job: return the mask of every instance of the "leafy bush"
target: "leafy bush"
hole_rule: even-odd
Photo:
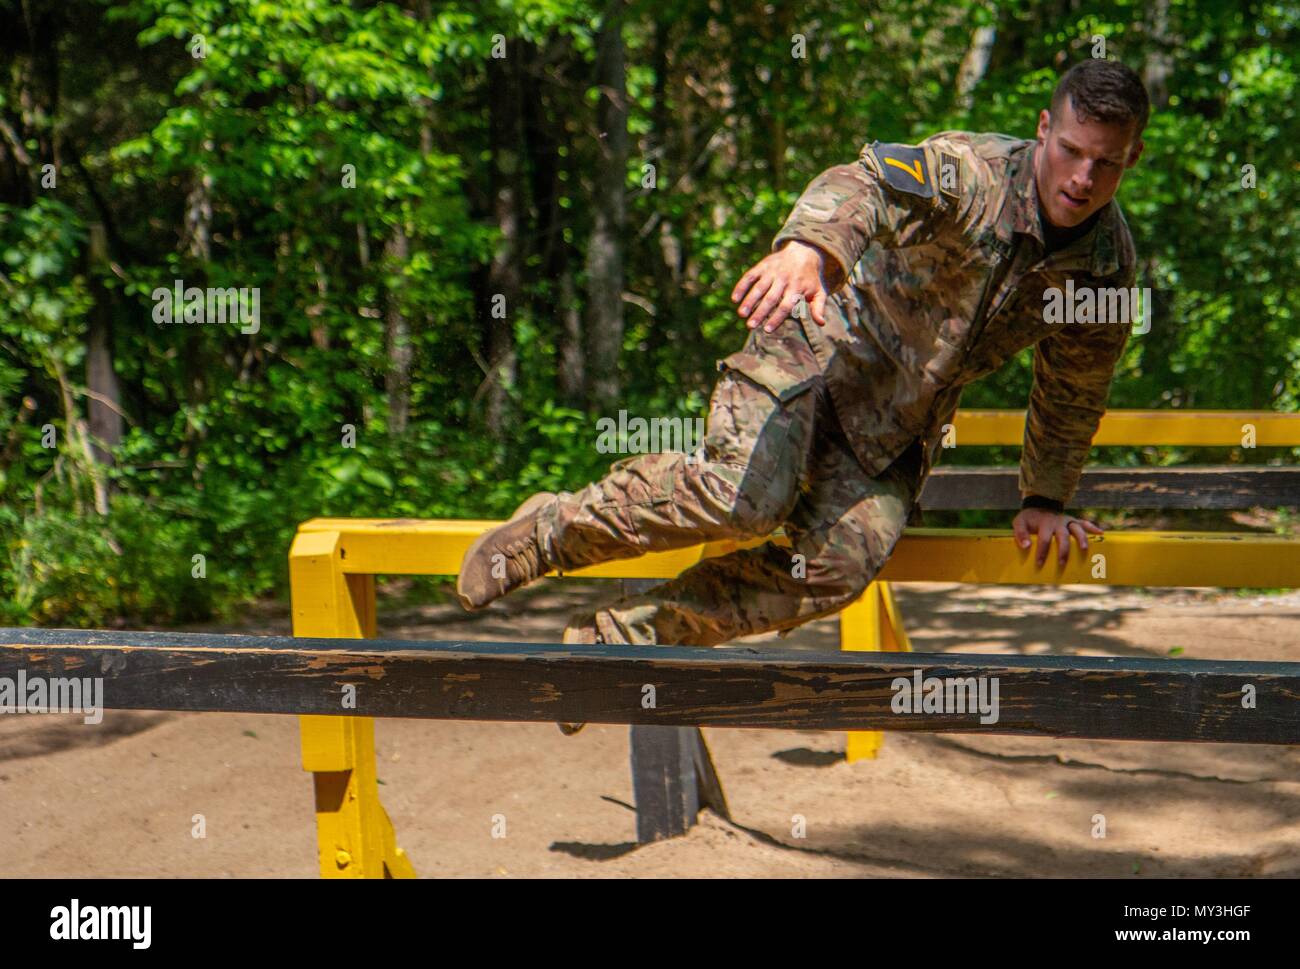
[[[109,515],[78,514],[59,507],[18,519],[8,511],[2,520],[8,564],[3,580],[7,586],[5,621],[47,625],[102,626],[125,622],[129,624],[172,624],[209,618],[246,597],[247,590],[242,573],[249,563],[223,558],[220,548],[204,552],[201,523],[171,514],[135,496],[118,495]],[[192,555],[204,554],[201,576]]]

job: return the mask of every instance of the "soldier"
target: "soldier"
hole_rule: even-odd
[[[1036,563],[1041,568],[1054,540],[1063,565],[1073,539],[1084,553],[1096,524],[1067,514],[1129,332],[1128,321],[1055,321],[1043,309],[1053,294],[1133,287],[1136,261],[1132,238],[1114,196],[1124,173],[1141,155],[1150,102],[1137,74],[1114,61],[1088,60],[1067,71],[1039,119],[1035,141],[988,133],[942,132],[914,146],[872,143],[855,163],[830,168],[810,183],[772,245],[773,252],[742,276],[732,295],[751,332],[743,349],[720,362],[703,448],[695,454],[649,454],[618,461],[606,477],[576,493],[533,495],[507,523],[486,533],[466,552],[457,591],[465,607],[475,610],[546,573],[715,540],[765,536],[782,525],[792,548],[770,543],[707,560],[649,591],[572,618],[564,642],[715,645],[739,636],[785,629],[834,613],[857,599],[890,556],[911,514],[964,386],[1030,345],[1036,349],[1019,479],[1023,502],[1012,528],[1022,549],[1037,535]]]

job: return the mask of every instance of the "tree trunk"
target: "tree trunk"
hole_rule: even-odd
[[[208,265],[211,259],[211,235],[213,178],[201,161],[185,203],[183,247],[200,270],[198,279],[188,274],[184,281],[186,287],[205,287],[209,278]],[[187,325],[180,329],[181,355],[186,391],[187,412],[184,453],[191,457],[197,445],[206,435],[206,431],[192,419],[194,413],[207,396],[207,339],[201,327],[192,328]],[[281,232],[277,263],[278,267],[291,250],[287,235]],[[191,470],[196,482],[200,475],[200,463],[194,462]],[[204,142],[205,153],[214,152],[214,143],[209,139]]]
[[[559,308],[562,326],[558,380],[560,392],[565,402],[571,406],[586,407],[586,384],[585,357],[583,350],[583,325],[572,270],[566,267],[560,278],[559,297]]]
[[[71,385],[62,364],[56,358],[52,358],[52,368],[59,386],[60,397],[64,412],[66,454],[72,467],[74,506],[77,515],[82,515],[82,510],[78,493],[79,481],[82,474],[88,479],[92,489],[95,511],[101,515],[107,515],[109,510],[108,493],[103,473],[93,458],[86,423],[78,414]]]
[[[768,135],[770,178],[772,189],[780,193],[785,187],[785,158],[787,150],[787,126],[786,113],[788,101],[787,78],[796,63],[791,57],[784,57],[771,66],[770,99],[771,117]],[[770,43],[789,44],[793,31],[792,12],[787,4],[777,4],[774,17],[767,14],[766,4],[759,4],[758,19]]]
[[[113,463],[112,450],[121,444],[123,433],[120,389],[113,362],[112,347],[112,321],[111,294],[98,280],[98,269],[109,261],[104,225],[93,222],[89,227],[89,244],[88,261],[94,305],[89,315],[86,339],[86,380],[89,393],[87,407],[92,458],[98,463],[108,465]]]
[[[388,407],[388,430],[391,436],[400,437],[405,433],[409,421],[412,350],[410,342],[409,325],[404,312],[401,284],[391,285],[386,281],[399,279],[409,257],[408,236],[401,226],[396,226],[385,245],[384,274],[385,278],[384,299],[386,350],[388,364],[385,377],[385,385]]]
[[[524,144],[521,79],[521,51],[517,41],[510,41],[505,58],[488,58],[489,135],[492,158],[492,207],[500,235],[488,272],[488,309],[485,325],[485,341],[488,370],[482,392],[486,394],[485,414],[488,432],[495,439],[502,438],[509,423],[510,392],[517,378],[513,323],[522,298],[523,216],[524,209],[522,167]]]
[[[573,207],[563,204],[577,177],[573,164],[575,150],[566,118],[572,114],[567,98],[571,97],[562,78],[557,84],[547,62],[567,63],[578,58],[569,39],[562,37],[542,50],[531,44],[525,48],[524,75],[529,81],[523,87],[525,134],[529,162],[532,208],[536,215],[534,252],[540,257],[540,277],[543,285],[531,298],[540,326],[554,318],[554,331],[558,355],[556,380],[559,396],[568,407],[585,408],[585,367],[580,304],[574,282],[575,253],[567,235],[577,232]]]
[[[624,201],[628,150],[628,118],[622,26],[624,22],[625,0],[608,0],[596,40],[596,84],[600,90],[597,106],[597,170],[593,179],[591,207],[593,221],[586,259],[587,278],[586,329],[588,352],[589,390],[592,403],[600,410],[613,409],[621,390],[619,363],[624,324],[622,304]]]
[[[1144,64],[1144,82],[1148,90],[1153,110],[1161,110],[1167,107],[1169,102],[1168,79],[1173,69],[1172,57],[1169,52],[1171,48],[1171,39],[1169,35],[1169,0],[1154,0],[1147,12],[1148,29],[1151,45]]]
[[[329,351],[330,345],[328,329],[322,318],[328,304],[328,280],[323,262],[319,256],[312,258],[317,300],[307,307],[306,313],[310,320],[310,329],[313,346],[318,350]]]
[[[643,238],[652,233],[650,264],[655,278],[657,314],[648,341],[648,350],[655,359],[676,338],[680,319],[681,257],[682,246],[671,218],[661,214],[669,207],[661,203],[657,208],[657,223],[642,229],[638,238]],[[657,168],[658,191],[670,191],[675,183],[683,180],[682,168],[690,162],[682,157],[672,158],[670,143],[673,121],[669,100],[669,52],[671,48],[671,24],[661,19],[656,25],[652,59],[654,76],[649,155]]]
[[[973,92],[988,70],[996,37],[996,27],[991,25],[977,27],[973,33],[970,45],[959,67],[956,84],[958,107],[965,112],[969,112],[973,105],[974,97]]]
[[[214,179],[205,167],[201,167],[186,201],[185,222],[186,241],[191,257],[206,264],[211,260],[211,242],[210,237],[213,212],[211,199]],[[210,155],[216,148],[210,139],[204,142],[204,151]]]

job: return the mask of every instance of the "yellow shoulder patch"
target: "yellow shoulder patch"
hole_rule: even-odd
[[[894,189],[925,198],[932,198],[936,194],[932,181],[925,150],[901,144],[874,142],[869,149],[884,180]]]

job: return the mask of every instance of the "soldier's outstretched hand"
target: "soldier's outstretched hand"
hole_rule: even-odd
[[[766,332],[773,332],[788,318],[796,305],[802,300],[810,308],[812,318],[820,325],[825,325],[825,305],[828,293],[823,275],[824,254],[817,247],[792,239],[780,249],[764,258],[741,277],[731,296],[732,302],[741,302],[737,313],[747,319],[747,326],[753,330],[762,325]]]
[[[1029,549],[1033,536],[1037,536],[1036,567],[1041,568],[1045,563],[1054,538],[1056,542],[1058,564],[1063,567],[1068,560],[1071,537],[1077,542],[1082,555],[1088,551],[1088,534],[1102,534],[1103,530],[1093,522],[1065,514],[1038,508],[1030,508],[1021,510],[1013,521],[1013,532],[1020,548]]]

